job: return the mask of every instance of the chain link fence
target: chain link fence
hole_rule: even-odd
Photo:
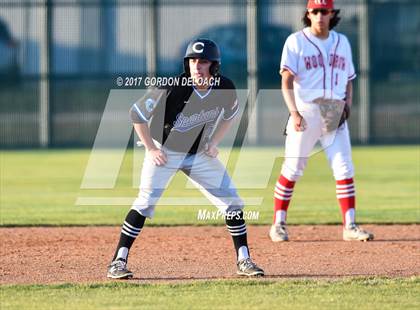
[[[278,69],[283,44],[289,34],[302,28],[301,18],[307,1],[254,1],[218,0],[214,1],[174,0],[147,1],[119,0],[32,0],[0,0],[0,144],[1,148],[34,147],[89,147],[93,144],[110,89],[117,88],[116,77],[170,76],[182,73],[182,58],[187,42],[196,37],[207,37],[216,41],[222,49],[222,73],[233,80],[238,88],[248,89],[251,78],[255,79],[258,91],[255,107],[256,117],[251,119],[256,136],[255,143],[261,145],[278,145],[282,131],[285,110],[282,104]],[[336,0],[342,18],[337,30],[347,35],[351,43],[358,77],[355,82],[354,106],[350,123],[353,143],[419,143],[420,95],[420,2],[415,0],[374,0],[356,1]],[[250,40],[249,29],[256,26],[255,49],[250,49],[246,41]],[[256,71],[249,69],[249,57],[256,59]],[[253,19],[248,16],[251,8],[256,14]]]

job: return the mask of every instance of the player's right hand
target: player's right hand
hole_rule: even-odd
[[[167,157],[163,150],[157,149],[148,150],[149,154],[150,157],[153,163],[157,166],[162,166],[166,164],[167,162]]]
[[[298,112],[294,112],[296,113],[292,113],[292,118],[294,126],[295,131],[300,132],[304,131],[307,127],[306,121],[305,120],[302,115]]]
[[[205,154],[210,157],[215,158],[216,158],[219,152],[218,148],[214,145],[211,143],[207,143],[205,147]]]

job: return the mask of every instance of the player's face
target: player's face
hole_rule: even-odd
[[[315,32],[319,33],[323,33],[329,30],[329,28],[330,20],[333,18],[334,14],[332,10],[322,9],[310,9],[307,15],[311,22],[311,28],[316,31]]]
[[[189,64],[191,77],[195,80],[202,79],[202,80],[207,79],[211,77],[210,71],[211,61],[204,59],[194,58],[190,58],[189,60]]]

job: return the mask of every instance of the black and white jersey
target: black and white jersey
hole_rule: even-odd
[[[150,121],[151,137],[166,147],[174,151],[194,154],[202,150],[214,131],[220,118],[226,120],[232,119],[237,113],[239,109],[235,87],[232,81],[227,78],[219,75],[220,81],[205,91],[201,91],[192,86],[176,86],[165,88],[157,88],[149,91],[137,102],[132,107],[130,111],[131,120],[135,123],[145,123]],[[179,77],[185,77],[185,74]]]

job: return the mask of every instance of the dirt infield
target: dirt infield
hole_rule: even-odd
[[[268,227],[256,226],[249,226],[248,231],[251,253],[255,261],[264,268],[268,278],[335,277],[376,275],[389,277],[420,275],[420,225],[393,225],[387,226],[365,225],[364,227],[375,233],[375,242],[341,242],[341,228],[337,226],[290,226],[291,242],[272,244],[267,235]],[[85,282],[108,281],[105,277],[107,267],[114,251],[120,231],[120,227],[90,227],[44,228],[0,228],[1,257],[0,262],[0,284]],[[236,269],[233,247],[230,237],[224,227],[146,227],[132,248],[129,263],[130,268],[135,274],[135,278],[129,281],[146,282],[177,281],[196,279],[234,278]]]

